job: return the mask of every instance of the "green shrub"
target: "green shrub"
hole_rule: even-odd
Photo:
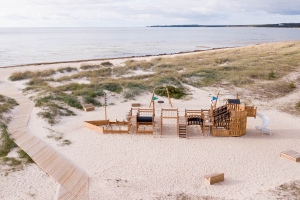
[[[3,157],[2,160],[4,163],[5,164],[11,166],[17,166],[21,164],[23,162],[19,160],[18,160],[15,158],[7,157]]]
[[[289,84],[289,87],[292,89],[296,88],[295,84],[293,82]]]
[[[77,68],[69,67],[63,67],[65,68],[61,68],[57,69],[58,72],[63,73],[66,71],[67,72],[77,71]]]
[[[106,67],[110,67],[114,65],[110,62],[108,61],[105,62],[102,62],[101,65]]]
[[[272,71],[268,74],[268,79],[271,80],[269,79],[274,79],[275,78],[275,74],[273,70],[270,70]]]
[[[160,95],[158,96],[163,96],[167,97],[168,96],[166,88],[168,89],[169,94],[170,98],[172,98],[179,99],[185,95],[184,89],[182,88],[177,88],[173,86],[168,86],[164,87],[157,87],[155,90],[155,94]]]
[[[122,88],[120,84],[113,82],[105,82],[101,84],[101,88],[104,90],[107,90],[113,92],[120,93],[122,90]]]
[[[94,106],[101,106],[101,103],[93,98],[93,97],[88,96],[84,96],[83,99],[84,103],[96,105]]]
[[[300,107],[300,100],[296,105],[299,109]]]

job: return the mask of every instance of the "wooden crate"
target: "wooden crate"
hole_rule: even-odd
[[[280,157],[283,157],[290,160],[295,162],[299,162],[300,160],[300,153],[297,152],[292,150],[288,150],[280,153]]]
[[[224,181],[224,173],[212,173],[214,174],[209,174],[204,176],[204,179],[208,184],[212,185],[212,184]]]

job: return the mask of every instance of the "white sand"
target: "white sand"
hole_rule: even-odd
[[[261,119],[248,118],[247,131],[246,135],[240,138],[203,136],[195,134],[193,138],[185,139],[178,138],[173,130],[175,125],[169,124],[170,130],[167,137],[155,138],[151,135],[115,134],[102,134],[83,128],[83,121],[104,119],[104,107],[97,108],[91,112],[85,112],[73,109],[78,116],[62,118],[59,124],[51,126],[36,116],[39,108],[34,108],[28,125],[30,132],[45,142],[67,158],[76,166],[87,173],[90,178],[89,193],[91,199],[175,199],[181,197],[188,197],[195,200],[205,196],[228,199],[273,199],[272,195],[264,196],[268,190],[287,182],[300,179],[299,163],[294,163],[279,157],[280,152],[289,149],[300,152],[300,117],[295,116],[278,111],[274,106],[280,103],[284,104],[287,99],[283,98],[268,102],[262,102],[258,99],[251,102],[258,107],[258,112],[270,118],[271,123],[268,127],[272,132],[271,136],[267,135],[261,136],[261,133],[255,130],[255,126],[262,124]],[[7,176],[0,176],[0,199],[55,199],[58,185],[33,164],[21,171],[11,173]],[[213,89],[201,90],[190,87],[192,94],[191,100],[172,100],[173,107],[178,108],[182,116],[184,109],[208,109],[210,105],[210,97],[220,91],[219,107],[225,98],[235,98],[234,92]],[[150,104],[151,93],[147,93],[131,102],[123,102],[121,97],[108,94],[108,103],[115,103],[107,108],[108,118],[113,121],[125,119],[125,114],[130,108],[132,102],[139,102],[146,107]],[[27,70],[39,70],[49,68],[59,68],[59,64],[53,65],[33,66],[18,68],[1,69],[0,87],[4,87],[8,81],[7,77],[14,71]],[[209,186],[204,181],[202,176],[216,172],[225,172],[225,181]],[[61,146],[61,142],[47,137],[55,133],[63,133],[63,138],[72,141],[71,145]],[[24,81],[12,82],[17,88],[23,88]],[[73,63],[67,66],[79,67],[80,63]],[[167,98],[159,98],[165,101],[164,106],[168,107]],[[123,60],[114,60],[113,63],[122,64]],[[298,89],[293,95],[299,96]],[[162,107],[161,105],[156,105],[156,109]],[[243,102],[243,96],[240,97]]]

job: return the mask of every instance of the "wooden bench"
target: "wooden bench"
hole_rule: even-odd
[[[91,104],[82,104],[83,109],[87,112],[87,111],[91,111],[94,110],[94,106]]]
[[[290,160],[295,162],[299,162],[300,160],[300,153],[297,152],[292,150],[288,150],[280,153],[280,157],[283,157]]]
[[[134,107],[140,107],[140,103],[132,103],[131,106]]]
[[[224,173],[212,173],[214,174],[209,174],[204,176],[205,181],[209,184],[212,185],[212,184],[217,183],[223,181],[224,181]]]

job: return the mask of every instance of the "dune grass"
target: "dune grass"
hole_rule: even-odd
[[[46,69],[48,70],[38,71],[33,72],[31,71],[19,72],[15,72],[8,78],[12,81],[22,80],[31,78],[35,78],[46,77],[50,76],[56,73],[56,71],[52,69]]]
[[[2,164],[10,167],[12,168],[5,169],[6,173],[7,176],[8,172],[22,169],[23,162],[24,163],[32,163],[33,161],[29,155],[28,155],[23,151],[19,149],[18,152],[20,152],[19,154],[19,158],[9,157],[7,157],[7,156],[11,150],[17,146],[13,139],[11,139],[7,129],[7,124],[9,123],[10,119],[9,114],[14,107],[18,105],[18,104],[14,99],[4,96],[0,94],[0,129],[1,133],[0,138],[0,164]]]
[[[61,73],[67,72],[78,71],[78,69],[73,67],[63,67],[56,70]]]
[[[284,77],[300,68],[300,42],[283,42],[278,43],[255,45],[244,47],[203,52],[173,57],[161,57],[153,59],[149,61],[138,61],[131,59],[125,61],[125,66],[114,66],[109,62],[104,62],[100,64],[93,64],[85,63],[81,64],[80,71],[69,76],[64,76],[55,80],[50,76],[56,72],[53,70],[48,70],[33,72],[15,72],[9,79],[16,80],[29,79],[28,86],[24,91],[39,92],[43,94],[50,94],[55,95],[51,99],[52,104],[41,106],[53,108],[57,110],[51,114],[49,110],[41,115],[47,119],[50,115],[60,113],[73,115],[67,109],[70,107],[81,109],[79,100],[99,106],[102,104],[96,99],[103,96],[103,91],[106,90],[116,93],[122,94],[125,99],[132,99],[146,91],[150,92],[156,87],[170,87],[170,91],[174,91],[171,96],[173,98],[181,98],[188,94],[183,84],[191,85],[198,88],[207,87],[223,87],[229,89],[233,87],[244,88],[251,92],[255,96],[266,99],[274,99],[288,94],[296,90],[300,83],[300,79],[293,82],[284,79]],[[150,73],[128,77],[122,76],[138,70]],[[52,87],[47,83],[51,81],[61,82],[61,86],[56,87]],[[87,84],[80,84],[74,82],[83,78],[91,83]],[[54,108],[53,104],[57,103],[66,109],[58,107]],[[62,71],[71,70],[67,69],[62,68]],[[164,92],[158,95],[166,95]],[[51,123],[55,122],[50,119]]]

